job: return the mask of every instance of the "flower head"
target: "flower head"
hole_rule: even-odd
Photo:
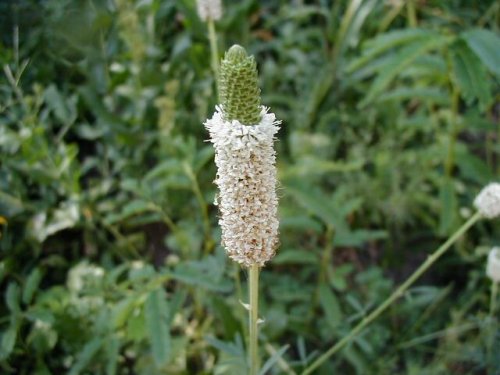
[[[197,0],[197,9],[198,15],[202,21],[207,21],[210,19],[216,21],[222,18],[223,9],[222,8],[222,4],[221,0]]]
[[[254,265],[262,266],[273,257],[278,246],[278,237],[279,223],[277,215],[278,200],[276,193],[276,177],[274,141],[280,123],[268,109],[260,105],[260,91],[257,85],[257,73],[253,57],[248,57],[243,47],[233,46],[222,61],[220,87],[222,100],[212,118],[207,120],[204,124],[210,135],[210,141],[214,144],[217,173],[215,182],[220,191],[216,200],[220,213],[219,223],[222,230],[222,243],[231,259],[248,267]]]
[[[500,282],[500,249],[499,247],[496,247],[492,248],[488,256],[486,272],[488,277],[493,281],[496,282]]]
[[[278,231],[276,183],[275,152],[273,147],[274,136],[279,129],[275,115],[262,108],[262,117],[259,123],[254,125],[243,125],[238,120],[224,121],[222,110],[219,106],[212,118],[206,121],[205,125],[209,132],[216,151],[215,160],[217,168],[217,176],[215,182],[220,190],[217,200],[220,212],[219,224],[222,229],[222,243],[231,258],[236,262],[249,266],[256,264],[262,266],[274,256],[278,243]]]
[[[491,183],[484,187],[481,191],[477,196],[474,201],[474,205],[481,214],[486,218],[492,219],[500,216],[500,183]]]

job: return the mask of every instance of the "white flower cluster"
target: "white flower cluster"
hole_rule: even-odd
[[[277,215],[278,200],[276,193],[276,177],[274,141],[274,135],[278,132],[280,121],[276,121],[274,113],[268,113],[266,108],[262,107],[260,123],[255,125],[243,125],[238,120],[224,121],[222,107],[218,107],[213,117],[204,123],[210,134],[210,141],[214,144],[217,175],[215,182],[219,188],[219,195],[216,201],[220,210],[219,224],[222,229],[222,243],[230,257],[235,261],[246,266],[257,265],[262,266],[274,256],[278,243],[278,235],[279,223]]]
[[[199,16],[201,20],[206,22],[210,19],[216,21],[222,18],[222,12],[223,12],[221,0],[197,0],[197,11]]]
[[[500,183],[491,183],[484,187],[481,191],[477,196],[474,201],[474,205],[477,209],[485,218],[492,219],[500,216]]]
[[[67,285],[69,290],[73,293],[77,294],[85,291],[89,289],[99,288],[102,282],[105,273],[104,269],[98,266],[92,265],[85,261],[83,261],[75,266],[69,271],[67,279]]]
[[[500,282],[500,248],[498,247],[494,247],[490,252],[488,256],[486,272],[488,277],[493,281],[496,282]]]
[[[105,270],[101,267],[90,264],[85,260],[72,268],[69,272],[67,279],[67,285],[69,292],[69,300],[68,311],[73,317],[82,318],[87,318],[92,319],[98,311],[102,310],[105,303],[104,297],[101,292],[105,275]]]

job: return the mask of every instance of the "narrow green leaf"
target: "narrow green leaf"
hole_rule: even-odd
[[[323,229],[322,225],[316,220],[308,216],[304,215],[298,215],[295,213],[290,213],[294,216],[281,217],[280,223],[280,227],[282,231],[290,230],[292,232],[296,231],[307,232],[313,232],[317,234],[321,233]]]
[[[214,157],[214,148],[210,146],[208,146],[203,148],[196,154],[195,159],[193,163],[193,170],[196,174],[197,173]]]
[[[334,214],[329,207],[328,202],[329,198],[318,194],[313,194],[309,191],[305,191],[301,188],[287,187],[287,193],[293,196],[302,207],[312,213],[323,221],[324,223],[333,225],[338,221]]]
[[[336,42],[340,44],[338,60],[342,58],[347,48],[355,46],[358,44],[360,37],[360,33],[361,29],[364,24],[366,19],[376,5],[378,0],[365,0],[361,1],[352,1],[346,13],[348,17],[352,13],[352,19],[347,20],[348,23],[344,25],[344,18],[342,22],[342,27],[339,33],[338,39]],[[344,32],[343,33],[344,27],[346,27]]]
[[[98,352],[101,347],[103,342],[101,337],[96,337],[85,344],[83,348],[78,355],[76,360],[74,364],[68,373],[68,375],[77,375],[81,373],[90,363],[95,354]]]
[[[290,345],[284,345],[269,358],[264,364],[260,370],[258,374],[259,375],[265,375],[268,371],[272,369],[272,368],[279,360],[288,349]]]
[[[327,270],[328,278],[331,286],[337,291],[342,292],[347,288],[347,275],[352,272],[353,266],[350,264],[344,264],[346,265],[332,267],[334,266],[329,265]]]
[[[333,161],[320,159],[315,157],[305,156],[301,156],[301,159],[295,164],[289,166],[284,170],[279,172],[279,176],[281,180],[298,177],[301,178],[308,178],[309,176],[322,175],[329,173],[346,173],[359,170],[364,166],[365,162],[362,160],[358,160],[346,162],[335,162]]]
[[[65,124],[70,122],[70,112],[66,105],[63,97],[58,90],[55,85],[52,84],[46,89],[44,94],[45,100],[49,108],[51,109],[58,120]]]
[[[5,192],[0,191],[0,212],[2,212],[2,216],[6,216],[8,218],[16,215],[20,213],[24,210],[24,206],[22,201],[16,197],[13,196]]]
[[[457,165],[464,177],[468,178],[472,180],[481,185],[483,185],[491,181],[495,180],[496,176],[490,167],[481,159],[475,155],[471,153],[465,148],[459,150],[456,155]]]
[[[153,358],[158,368],[166,364],[169,360],[171,348],[171,343],[170,330],[168,324],[168,307],[165,294],[162,289],[157,289],[150,293],[146,299],[145,308],[146,325],[148,330],[151,346]]]
[[[7,273],[7,271],[6,262],[2,261],[1,263],[0,261],[0,284],[3,281]]]
[[[138,199],[132,201],[128,203],[123,207],[122,211],[124,215],[129,216],[141,213],[146,212],[152,209],[152,206],[150,202]]]
[[[356,230],[341,230],[337,232],[334,238],[334,246],[346,246],[359,247],[363,245],[369,241],[379,240],[387,238],[388,235],[386,231],[380,230],[371,230],[360,229]]]
[[[19,320],[17,315],[11,317],[11,322],[7,330],[3,332],[0,344],[0,360],[6,359],[11,353],[14,348],[16,342],[19,325]]]
[[[227,278],[224,278],[223,270],[226,258],[218,258],[214,256],[210,256],[198,261],[190,261],[180,264],[176,267],[172,277],[187,284],[196,286],[201,288],[218,292],[228,292],[232,290],[232,285]]]
[[[342,353],[347,362],[351,364],[355,370],[355,374],[367,374],[369,366],[366,359],[358,353],[358,351],[353,344],[345,349]]]
[[[112,317],[111,319],[113,323],[114,328],[120,328],[125,325],[129,317],[136,305],[138,301],[138,297],[134,295],[124,299],[114,306],[112,313]]]
[[[115,375],[116,373],[119,355],[120,343],[117,337],[114,336],[106,341],[107,360],[106,371],[106,375]]]
[[[32,271],[26,280],[25,285],[23,289],[22,300],[24,304],[29,304],[31,301],[35,292],[37,289],[43,276],[41,269],[37,267]]]
[[[138,342],[143,340],[147,338],[148,333],[146,327],[144,308],[136,308],[130,316],[126,323],[126,332],[127,338],[133,341]]]
[[[24,312],[24,317],[30,321],[34,323],[38,321],[45,323],[49,325],[53,325],[55,320],[53,313],[49,310],[45,308],[35,305],[34,305]]]
[[[143,214],[149,212],[154,211],[155,207],[151,202],[145,200],[139,199],[135,199],[128,203],[122,208],[121,212],[117,214],[113,213],[107,216],[103,221],[108,225],[112,225],[116,223],[120,222],[133,216]]]
[[[473,29],[465,32],[461,35],[469,47],[481,60],[488,68],[492,72],[498,76],[500,76],[500,37],[492,31],[483,29]]]
[[[416,100],[444,105],[449,105],[450,102],[449,95],[439,88],[437,87],[422,87],[418,88],[412,87],[401,87],[387,92],[381,95],[378,99],[379,102],[389,101]]]
[[[277,256],[273,260],[273,264],[277,265],[288,264],[318,264],[318,258],[313,252],[304,250],[296,249],[290,249],[288,250],[284,250],[279,252]]]
[[[218,339],[214,337],[206,337],[206,342],[221,352],[226,353],[233,357],[238,358],[245,358],[245,353],[242,342],[240,336],[236,336],[234,341],[223,341]]]
[[[170,297],[169,302],[169,319],[168,321],[169,327],[172,323],[172,321],[175,315],[182,307],[186,301],[187,296],[188,298],[188,293],[186,289],[184,288],[178,288],[178,290]]]
[[[242,328],[240,322],[234,315],[236,311],[233,306],[229,305],[225,300],[214,295],[212,302],[212,307],[217,316],[218,321],[222,322],[224,330],[224,337],[229,339],[233,339],[238,332],[242,333]]]
[[[343,314],[340,305],[336,296],[328,285],[324,284],[321,284],[319,290],[319,297],[320,303],[324,312],[328,323],[333,330],[339,325],[342,320]]]
[[[20,296],[20,290],[19,285],[14,282],[10,282],[7,287],[7,290],[5,296],[6,303],[8,308],[11,313],[15,314],[19,312],[20,310],[19,304]]]

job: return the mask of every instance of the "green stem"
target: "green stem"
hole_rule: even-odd
[[[258,342],[258,308],[259,266],[255,264],[250,267],[249,288],[249,297],[250,301],[249,318],[249,352],[250,370],[249,375],[257,375],[259,367]]]
[[[233,267],[234,265],[234,270],[233,274],[235,285],[235,289],[237,297],[237,302],[238,300],[240,304],[244,300],[243,296],[243,292],[241,283],[240,272],[241,268],[239,264],[234,262]],[[242,322],[244,322],[246,318],[245,311],[244,313],[243,309],[238,309],[238,319]],[[249,327],[245,324],[243,323],[242,330],[243,328],[243,335],[244,337],[248,337],[249,331]]]
[[[408,0],[407,5],[407,15],[409,26],[412,28],[417,27],[417,21],[415,5],[413,1],[414,0]]]
[[[218,86],[219,76],[219,60],[218,55],[219,57],[217,42],[217,37],[215,29],[214,21],[210,18],[207,23],[208,23],[209,40],[210,44],[211,54],[211,63],[212,67],[215,77],[216,87]]]
[[[191,166],[187,163],[183,163],[183,167],[188,177],[192,182],[193,192],[197,200],[201,210],[204,234],[205,238],[205,242],[204,246],[205,254],[209,254],[213,250],[215,243],[211,236],[211,228],[210,221],[207,204],[202,194],[198,180]]]
[[[465,223],[440,247],[432,254],[427,259],[420,267],[375,310],[361,321],[358,325],[353,328],[351,332],[328,350],[302,372],[302,375],[310,374],[330,357],[337,352],[353,339],[362,330],[386,310],[395,301],[428,269],[471,227],[481,218],[481,214],[478,212]]]

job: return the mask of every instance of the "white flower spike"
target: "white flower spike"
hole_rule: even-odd
[[[484,187],[481,191],[477,196],[474,201],[474,205],[476,208],[485,218],[492,219],[500,216],[500,183],[491,183]]]
[[[210,135],[210,139],[215,149],[215,163],[217,167],[217,174],[215,182],[219,189],[217,203],[220,213],[219,224],[222,230],[222,243],[230,258],[243,265],[249,267],[256,265],[261,267],[273,257],[278,246],[278,235],[279,225],[277,209],[278,201],[276,190],[277,183],[275,162],[276,154],[273,145],[280,122],[268,109],[260,105],[260,93],[256,68],[254,59],[240,46],[233,46],[227,53],[221,65],[220,94],[222,104],[218,106],[212,118],[207,120],[204,124]]]
[[[223,12],[222,4],[221,0],[197,0],[197,9],[198,15],[202,21],[206,22],[210,19],[214,21],[221,20]]]
[[[492,248],[488,256],[486,272],[487,275],[492,281],[497,283],[500,282],[500,249],[499,247],[496,247]]]
[[[251,125],[243,125],[238,120],[224,121],[221,107],[218,107],[212,118],[206,121],[205,126],[210,134],[210,140],[215,146],[215,161],[217,168],[217,176],[215,181],[220,191],[217,202],[220,212],[219,224],[222,229],[222,243],[231,258],[235,261],[246,266],[254,264],[262,266],[274,256],[278,243],[278,227],[277,208],[275,154],[273,146],[274,136],[279,129],[274,113],[270,113],[263,107],[261,112],[262,118],[259,124]]]

